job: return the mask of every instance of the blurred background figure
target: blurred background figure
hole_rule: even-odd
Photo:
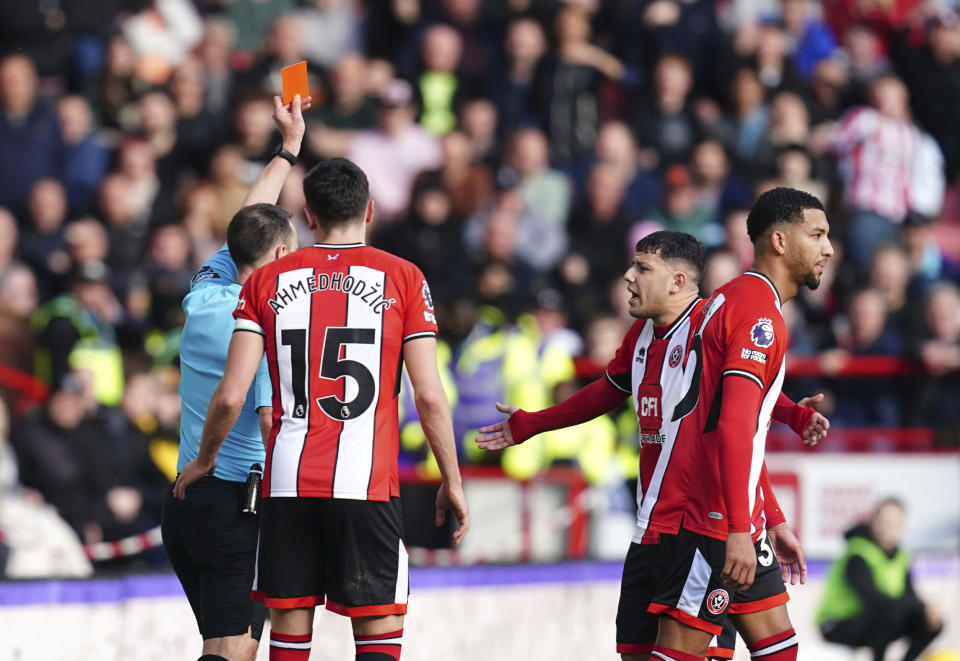
[[[886,499],[877,505],[868,524],[857,525],[846,533],[846,548],[843,556],[831,567],[826,589],[817,617],[824,638],[831,642],[852,647],[868,647],[872,653],[874,661],[884,661],[887,646],[905,636],[910,644],[901,661],[915,661],[941,631],[943,626],[942,618],[935,607],[920,600],[914,590],[910,572],[911,564],[910,554],[902,547],[906,524],[906,512],[903,503],[896,499]]]

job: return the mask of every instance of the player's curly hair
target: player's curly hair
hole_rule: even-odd
[[[277,205],[262,203],[242,207],[233,217],[227,228],[227,243],[231,256],[239,267],[253,266],[269,251],[281,243],[289,243],[294,231],[291,221],[291,214]]]
[[[303,189],[307,207],[317,219],[321,226],[329,229],[363,217],[369,197],[369,187],[368,180],[363,170],[351,161],[344,158],[332,158],[320,162],[309,171],[303,181]]]
[[[804,210],[811,209],[825,211],[822,202],[811,194],[796,189],[784,187],[778,187],[762,193],[751,208],[747,220],[747,228],[750,239],[756,245],[761,237],[765,235],[770,228],[777,224],[784,223],[798,223],[802,221]]]
[[[695,283],[699,283],[705,267],[705,245],[688,233],[673,231],[661,230],[649,234],[640,239],[636,245],[636,253],[658,254],[664,260],[679,260],[691,267],[693,271],[690,275]]]

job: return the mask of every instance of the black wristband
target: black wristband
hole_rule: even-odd
[[[278,156],[284,159],[289,162],[291,166],[295,166],[298,160],[296,155],[285,149],[284,149],[282,143],[276,147],[276,149],[271,153],[271,158],[274,158]]]

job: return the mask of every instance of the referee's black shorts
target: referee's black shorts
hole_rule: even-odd
[[[206,476],[187,489],[185,500],[174,499],[171,486],[163,503],[161,529],[165,549],[193,610],[203,639],[240,635],[251,629],[253,637],[259,641],[262,633],[266,611],[264,604],[251,600],[251,589],[254,583],[259,526],[258,518],[242,515],[241,511],[245,490],[245,483],[224,480],[211,476]]]

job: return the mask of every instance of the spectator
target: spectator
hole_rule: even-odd
[[[442,152],[438,141],[414,122],[415,113],[411,86],[403,80],[395,79],[386,85],[378,94],[378,125],[375,129],[356,132],[346,156],[366,172],[371,182],[371,196],[376,206],[377,218],[383,222],[390,222],[396,219],[408,205],[411,185],[418,172],[439,168],[442,163]]]
[[[553,267],[565,252],[568,239],[565,231],[551,222],[540,210],[525,203],[519,186],[520,182],[515,172],[507,167],[497,173],[495,193],[477,213],[467,221],[464,233],[464,245],[477,261],[483,261],[483,256],[490,252],[491,245],[495,248],[493,252],[499,254],[515,252],[525,266],[518,269],[523,272],[528,265],[540,273],[545,273]],[[491,230],[487,226],[496,216],[498,225]]]
[[[665,55],[657,61],[653,74],[652,99],[641,104],[636,116],[635,125],[641,144],[651,147],[666,165],[686,161],[700,136],[700,128],[691,110],[689,99],[693,86],[693,77],[691,65],[685,58],[673,55]]]
[[[203,65],[205,74],[205,109],[219,117],[228,114],[228,104],[233,95],[236,82],[236,76],[231,65],[231,59],[236,38],[236,30],[233,23],[221,17],[213,16],[205,19],[203,39],[197,49],[197,53]]]
[[[664,229],[690,233],[710,247],[721,244],[724,238],[723,229],[720,225],[712,222],[713,212],[712,208],[705,205],[688,168],[682,165],[673,165],[664,174],[664,194],[661,204],[652,210],[648,218]]]
[[[960,170],[960,131],[953,120],[955,110],[960,106],[960,22],[955,12],[944,7],[936,12],[927,22],[925,40],[918,46],[911,44],[910,33],[907,29],[896,32],[891,45],[891,54],[910,90],[911,105],[916,114],[917,121],[936,138],[946,160],[945,174],[949,181],[955,180]]]
[[[889,321],[883,294],[877,290],[863,289],[853,295],[849,303],[846,318],[847,326],[837,331],[838,348],[824,353],[821,357],[822,370],[829,376],[844,366],[850,356],[887,356],[896,357],[903,354],[905,347],[904,339]],[[850,378],[839,381],[835,388],[837,405],[831,419],[838,426],[863,427],[873,426],[892,427],[900,426],[902,420],[901,394],[896,379],[878,378],[862,379]]]
[[[608,52],[590,42],[591,30],[589,18],[580,6],[566,3],[559,11],[554,20],[554,31],[557,42],[556,51],[542,59],[536,85],[535,101],[538,105],[541,124],[550,140],[550,151],[557,165],[569,165],[592,149],[597,129],[602,115],[597,96],[600,84],[605,80],[620,81],[627,75],[624,65]]]
[[[262,0],[232,0],[226,7],[225,15],[235,28],[234,46],[240,54],[249,58],[252,52],[259,47],[264,36],[276,17],[292,11],[296,8],[295,0],[270,0],[266,2]]]
[[[891,498],[882,501],[877,505],[868,524],[860,524],[847,531],[845,553],[831,567],[826,589],[816,620],[826,640],[856,648],[867,647],[872,652],[874,661],[883,661],[887,647],[896,640],[905,637],[910,641],[902,661],[915,661],[943,628],[942,618],[933,606],[920,600],[914,590],[910,570],[910,555],[901,547],[905,529],[905,507],[899,500]]]
[[[939,445],[956,448],[960,443],[960,414],[957,403],[960,392],[960,291],[953,283],[943,282],[934,287],[927,298],[925,314],[926,332],[920,346],[919,354],[925,368],[929,374],[922,386],[917,421],[921,424],[934,426],[937,432]]]
[[[139,78],[135,70],[136,58],[133,48],[127,38],[119,34],[112,37],[108,43],[104,65],[96,82],[97,96],[96,106],[101,114],[104,126],[127,130],[133,128],[137,119],[134,100],[149,89],[149,83]]]
[[[485,164],[494,169],[500,165],[500,145],[497,132],[498,120],[497,108],[491,101],[485,98],[480,97],[466,100],[462,103],[458,116],[460,129],[467,135],[470,142],[471,161]]]
[[[0,399],[0,575],[10,579],[87,578],[93,570],[74,531],[45,503],[41,494],[20,484],[17,457],[9,441],[10,427],[10,414],[7,406]]]
[[[262,49],[250,67],[241,76],[240,84],[248,94],[258,93],[268,99],[281,88],[280,71],[282,67],[294,64],[306,58],[306,33],[298,15],[292,12],[279,15],[273,19]],[[311,92],[321,89],[324,71],[317,65],[308,61],[308,82]]]
[[[123,22],[121,28],[137,56],[136,70],[138,77],[154,85],[166,84],[172,71],[202,38],[202,24],[194,6],[189,0],[152,0],[146,7]]]
[[[59,124],[64,143],[63,179],[70,208],[74,214],[92,211],[98,185],[108,171],[110,151],[94,133],[93,117],[89,104],[83,97],[71,95],[60,98],[57,108]]]
[[[508,163],[520,178],[519,190],[525,204],[529,207],[538,209],[554,226],[561,228],[566,226],[571,194],[569,181],[566,175],[549,167],[549,146],[546,136],[536,128],[519,129],[510,139]]]
[[[909,291],[911,296],[925,297],[933,286],[940,281],[948,279],[955,279],[957,275],[957,264],[947,257],[931,234],[930,223],[924,218],[915,214],[909,214],[905,220],[901,230],[901,242],[907,254],[910,266],[910,278]]]
[[[633,133],[626,123],[619,120],[610,120],[601,125],[594,146],[593,161],[612,164],[617,168],[626,185],[624,205],[630,216],[636,217],[645,212],[655,204],[660,196],[660,183],[651,167],[658,157],[650,149],[640,152]],[[586,178],[585,173],[577,178],[582,180]]]
[[[138,102],[141,133],[150,150],[134,147],[137,156],[131,156],[125,148],[137,144],[137,140],[128,142],[119,150],[120,169],[137,182],[150,180],[153,173],[164,196],[171,197],[182,179],[199,169],[196,161],[202,157],[186,141],[190,130],[182,124],[174,101],[167,92],[156,91],[142,96]],[[182,90],[183,84],[174,84]],[[128,157],[137,159],[129,162]],[[193,102],[200,101],[198,96]]]
[[[361,48],[363,40],[363,21],[361,13],[355,6],[354,0],[311,0],[298,16],[305,34],[310,36],[305,42],[306,58],[326,69],[330,69],[337,65],[343,56]]]
[[[534,106],[534,83],[538,64],[547,50],[547,42],[541,25],[532,18],[518,18],[510,22],[507,29],[504,46],[506,54],[506,66],[499,71],[495,71],[491,77],[488,91],[489,97],[496,104],[502,132],[508,133],[520,126],[533,123],[535,119]]]
[[[706,258],[703,277],[700,284],[701,296],[708,298],[712,297],[715,290],[744,272],[736,255],[728,251],[721,249],[713,252]]]
[[[896,239],[898,228],[909,210],[909,188],[912,180],[915,154],[919,133],[910,122],[907,90],[900,78],[886,74],[871,84],[871,105],[853,109],[845,115],[834,137],[833,148],[839,160],[840,173],[845,187],[845,199],[848,215],[844,237],[853,266],[861,273],[865,272],[879,244]]]
[[[12,367],[26,374],[31,374],[33,370],[33,336],[30,325],[30,319],[37,307],[39,299],[37,284],[32,270],[25,265],[13,262],[0,269],[0,364]],[[15,401],[15,395],[10,389],[4,388],[3,392],[7,396],[6,401],[11,402]]]
[[[602,290],[607,283],[621,274],[633,250],[627,239],[634,219],[624,208],[625,182],[619,169],[611,163],[597,162],[591,171],[584,197],[571,214],[569,230],[572,252],[583,257],[589,266],[589,283]]]
[[[235,140],[242,150],[246,162],[244,179],[252,183],[256,173],[267,163],[275,143],[275,129],[272,119],[273,105],[270,97],[256,92],[248,92],[237,101],[233,117],[233,126],[235,134]]]
[[[63,165],[63,147],[61,135],[54,113],[37,102],[38,79],[36,70],[32,61],[24,55],[9,55],[0,60],[0,141],[3,147],[0,151],[0,178],[4,183],[0,192],[0,206],[8,207],[18,214],[23,210],[23,203],[31,186],[39,179],[60,176]]]
[[[71,266],[64,233],[64,225],[68,211],[65,191],[60,183],[53,179],[42,179],[32,186],[28,200],[30,224],[21,235],[18,252],[20,256],[35,272],[42,295],[46,298],[59,292],[63,285],[62,279]]]
[[[329,94],[323,104],[310,113],[308,134],[311,151],[318,156],[327,158],[345,155],[348,150],[355,131],[372,128],[376,122],[376,111],[373,101],[367,91],[368,61],[359,53],[347,53],[338,60],[331,72],[329,83]]]
[[[107,259],[108,265],[118,273],[130,273],[140,265],[143,252],[146,233],[146,223],[138,221],[133,199],[131,183],[127,177],[121,174],[113,174],[104,179],[101,185],[99,195],[99,205],[100,216],[106,224],[110,249]]]
[[[730,162],[724,146],[719,140],[709,139],[696,144],[691,160],[692,175],[700,195],[700,205],[711,210],[711,220],[719,223],[729,210],[748,206],[750,202],[750,191],[740,178],[733,174]]]
[[[472,162],[470,158],[470,141],[462,131],[455,130],[446,134],[441,140],[444,162],[440,172],[453,214],[461,218],[467,218],[476,213],[482,202],[493,191],[493,177],[490,171],[485,165]]]
[[[192,171],[200,171],[209,158],[215,147],[225,139],[227,131],[222,114],[211,112],[207,107],[206,91],[208,78],[202,62],[198,57],[189,56],[174,70],[169,87],[175,111],[176,123],[173,129],[176,136],[174,148]]]
[[[146,227],[155,222],[171,216],[174,208],[172,182],[162,180],[158,172],[156,155],[153,146],[147,140],[137,137],[127,138],[119,147],[117,155],[117,170],[124,178],[127,184],[127,196],[133,214],[134,222],[142,227]],[[166,172],[171,177],[176,176],[176,170],[171,169]]]
[[[830,30],[812,10],[814,4],[806,0],[785,0],[782,4],[782,18],[785,32],[792,45],[792,62],[798,73],[805,79],[811,78],[820,62],[833,56],[837,48],[836,40]]]
[[[92,388],[96,400],[108,406],[119,403],[123,389],[123,364],[113,325],[121,321],[122,309],[108,285],[109,275],[104,263],[88,262],[77,266],[68,278],[68,292],[47,302],[38,309],[31,321],[36,340],[35,363],[38,375],[55,389],[59,387],[65,377],[74,370],[84,370],[92,374]]]
[[[733,99],[733,112],[730,141],[731,150],[737,159],[737,167],[753,177],[763,174],[762,167],[758,169],[753,160],[764,145],[764,140],[770,124],[770,110],[765,101],[765,91],[755,70],[748,68],[741,68],[736,73],[731,84],[731,95]]]
[[[445,188],[442,176],[438,171],[420,174],[414,183],[410,211],[403,220],[384,228],[376,242],[397,255],[411,261],[419,266],[431,287],[433,298],[438,306],[447,305],[470,286],[469,273],[463,268],[467,261],[462,241],[463,227],[463,217],[456,214],[453,210],[450,197]]]
[[[804,82],[789,56],[787,42],[788,37],[780,25],[770,22],[766,22],[758,26],[756,48],[754,55],[758,79],[768,92],[787,90],[800,91],[804,90]]]
[[[922,324],[923,314],[919,308],[921,301],[911,299],[909,290],[911,275],[910,264],[907,255],[901,246],[892,243],[882,245],[875,253],[869,275],[870,286],[876,289],[882,294],[893,325],[902,336],[910,343],[919,335]]]
[[[169,224],[157,229],[150,239],[145,262],[145,275],[150,288],[151,298],[151,317],[152,327],[164,331],[183,326],[184,318],[181,305],[183,298],[190,290],[190,281],[193,275],[193,266],[190,237],[181,225]]]
[[[462,82],[457,74],[463,47],[460,35],[449,25],[437,24],[430,27],[425,31],[421,46],[421,57],[422,65],[416,77],[416,88],[421,104],[419,122],[424,129],[437,136],[443,135],[456,125],[456,117],[454,110],[458,95],[463,93]]]

